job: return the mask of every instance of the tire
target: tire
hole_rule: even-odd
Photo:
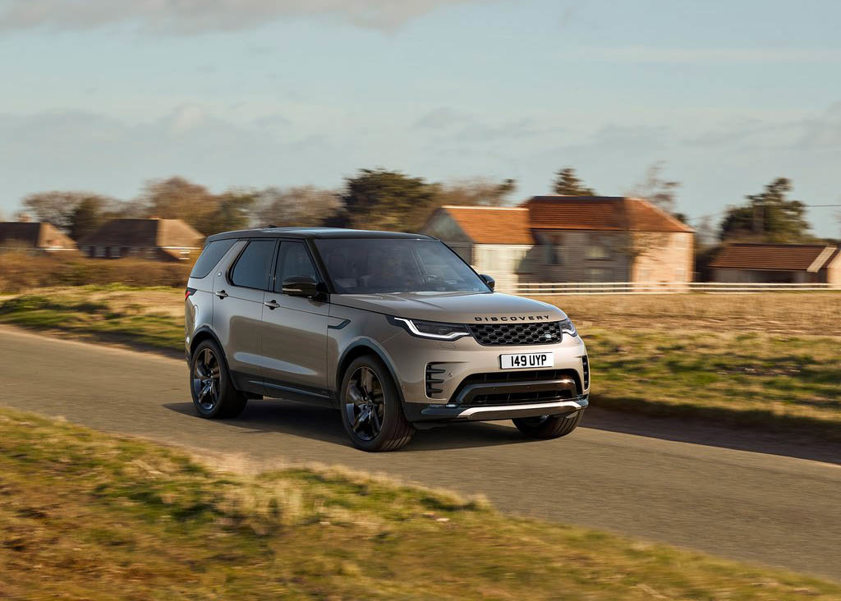
[[[584,409],[578,411],[573,415],[546,416],[527,418],[518,418],[512,420],[515,426],[527,437],[537,439],[552,439],[561,437],[570,434],[579,425],[584,413]]]
[[[398,391],[389,371],[380,359],[371,355],[364,355],[352,361],[343,375],[339,398],[340,411],[343,425],[354,446],[362,450],[372,452],[397,450],[409,443],[415,430],[405,417]]]
[[[231,418],[240,415],[247,405],[248,398],[234,388],[224,355],[218,345],[212,340],[204,340],[198,344],[191,357],[190,364],[190,388],[194,406],[199,416],[210,419]]]

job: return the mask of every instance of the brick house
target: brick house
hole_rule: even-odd
[[[820,244],[775,244],[753,243],[731,243],[722,248],[710,264],[712,280],[717,282],[738,283],[827,283],[841,287],[841,250],[834,245]]]
[[[621,197],[536,196],[516,208],[497,208],[444,206],[437,210],[426,223],[422,231],[442,239],[481,272],[490,274],[500,282],[500,289],[509,289],[518,283],[537,282],[688,282],[692,281],[694,231],[675,218],[644,200]]]
[[[83,254],[92,258],[113,258],[131,257],[165,261],[179,261],[192,259],[201,249],[204,236],[189,225],[179,219],[115,219],[107,222],[94,232],[79,240],[79,247]]]
[[[74,241],[51,224],[47,222],[0,222],[0,247],[20,249],[43,253],[51,253],[63,251],[75,251],[77,247]]]

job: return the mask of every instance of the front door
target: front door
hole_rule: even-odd
[[[305,298],[281,294],[282,282],[290,277],[305,276],[321,281],[304,242],[283,240],[279,246],[272,291],[267,293],[263,313],[262,353],[264,357],[267,387],[278,392],[273,396],[283,396],[284,391],[302,391],[325,395],[330,387],[326,370],[328,309],[328,303]]]

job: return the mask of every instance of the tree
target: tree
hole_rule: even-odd
[[[566,167],[561,169],[557,172],[555,180],[553,184],[553,192],[558,195],[581,196],[595,196],[596,192],[591,188],[584,186],[582,182],[577,176],[574,169],[570,167]]]
[[[264,225],[272,224],[282,226],[316,226],[323,225],[341,209],[342,203],[340,194],[333,191],[317,188],[313,186],[303,186],[284,189],[272,187],[259,191],[256,195],[257,199],[255,213],[258,223]]]
[[[661,161],[656,163],[648,168],[643,180],[632,189],[629,195],[646,200],[654,205],[686,222],[686,215],[675,213],[676,205],[676,191],[680,186],[679,182],[666,180],[661,176],[665,163]]]
[[[69,234],[72,239],[77,240],[94,231],[104,222],[105,218],[103,211],[105,205],[105,201],[102,197],[91,196],[84,199],[77,205],[69,219]]]
[[[514,179],[506,179],[501,182],[496,182],[482,178],[476,179],[459,181],[441,186],[438,198],[436,202],[437,206],[446,205],[481,206],[503,206],[507,204],[508,198],[516,189],[517,185]]]
[[[22,201],[23,210],[34,216],[37,221],[49,222],[60,230],[69,231],[71,218],[77,206],[88,194],[84,193],[65,191],[48,191],[27,195]]]
[[[137,205],[124,207],[128,213],[140,208],[143,216],[160,218],[181,219],[205,235],[210,235],[217,232],[248,227],[250,210],[256,199],[256,192],[230,190],[220,195],[214,195],[205,187],[180,177],[173,177],[165,180],[154,180],[147,183]]]
[[[213,209],[203,214],[202,218],[196,220],[194,227],[201,232],[207,235],[220,232],[247,228],[250,223],[250,216],[251,210],[257,199],[257,192],[229,190],[220,195],[212,197],[209,202]]]
[[[728,208],[720,226],[720,240],[746,240],[762,242],[789,243],[802,241],[811,239],[810,226],[804,218],[806,207],[800,200],[787,200],[787,194],[793,189],[790,180],[783,178],[777,178],[765,187],[762,193],[746,196],[748,203],[741,206],[732,206]]]
[[[85,205],[77,219],[93,219],[93,213],[113,209],[118,205],[118,201],[109,197],[90,192],[68,191],[50,191],[31,194],[22,199],[23,209],[20,214],[34,215],[35,220],[48,222],[71,236],[79,207]]]
[[[417,231],[424,223],[430,212],[435,206],[440,193],[440,185],[428,183],[421,178],[414,178],[397,171],[390,171],[383,169],[362,169],[357,176],[346,180],[346,190],[343,196],[345,211],[341,221],[353,227],[360,228],[412,231]]]
[[[216,200],[213,194],[205,187],[176,176],[163,180],[153,180],[146,183],[141,198],[145,205],[145,213],[150,217],[182,219],[195,227],[207,218],[207,214],[213,212],[216,207]]]

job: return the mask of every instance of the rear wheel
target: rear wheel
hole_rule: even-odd
[[[541,439],[550,439],[564,436],[572,432],[579,424],[583,416],[584,410],[580,410],[573,414],[556,416],[544,416],[524,418],[517,418],[512,420],[517,428],[525,435],[530,438]]]
[[[368,451],[389,451],[396,450],[406,445],[411,439],[414,433],[414,428],[405,418],[396,386],[386,366],[376,357],[367,355],[355,359],[348,367],[342,380],[340,399],[340,406],[343,425],[355,447]]]
[[[229,372],[221,350],[213,340],[205,340],[198,344],[192,355],[190,364],[191,378],[191,393],[194,405],[198,414],[202,417],[209,418],[229,418],[238,416],[244,409],[247,403],[247,397],[235,389],[231,381]]]

